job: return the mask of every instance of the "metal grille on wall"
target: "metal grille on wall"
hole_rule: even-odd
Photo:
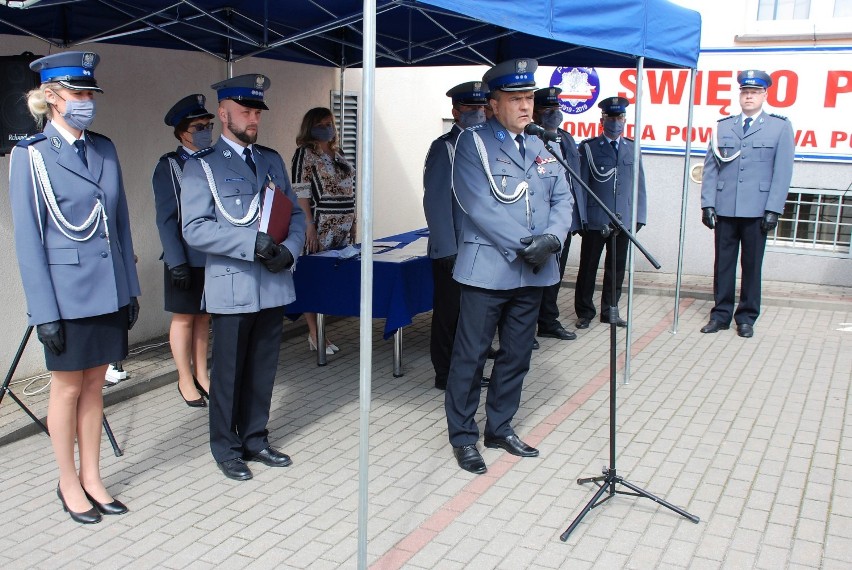
[[[793,248],[811,252],[843,257],[852,257],[852,189],[852,184],[848,190],[836,190],[809,188],[792,188],[788,195],[784,212],[775,231],[769,235],[768,245],[777,246],[786,250]]]
[[[359,94],[356,92],[344,91],[343,108],[343,117],[342,122],[340,117],[341,109],[341,102],[340,91],[331,91],[331,109],[334,115],[337,126],[339,132],[338,139],[340,143],[340,150],[353,167],[357,167],[357,134]]]

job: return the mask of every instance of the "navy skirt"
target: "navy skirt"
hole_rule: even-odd
[[[164,263],[164,305],[165,311],[178,314],[206,314],[201,308],[201,303],[204,287],[205,271],[203,267],[190,267],[191,275],[191,287],[187,290],[183,290],[172,285],[169,271]]]
[[[62,320],[65,344],[65,349],[61,354],[55,355],[45,348],[45,360],[47,369],[51,371],[79,371],[126,359],[128,352],[128,307],[124,306],[114,313],[83,318]]]

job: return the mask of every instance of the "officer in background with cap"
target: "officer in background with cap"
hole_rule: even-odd
[[[432,270],[434,289],[430,344],[430,353],[435,373],[435,388],[446,389],[455,334],[459,313],[460,285],[452,278],[457,252],[457,240],[461,230],[461,211],[456,204],[452,189],[452,174],[453,154],[456,140],[463,129],[485,122],[485,107],[488,102],[488,86],[480,81],[462,83],[452,88],[445,94],[452,99],[452,115],[455,121],[451,130],[434,140],[426,157],[423,177],[424,189],[423,205],[429,232],[428,253],[432,261]]]
[[[482,370],[496,329],[501,347],[496,357],[486,401],[485,447],[503,449],[517,456],[534,457],[539,452],[516,436],[511,423],[519,406],[524,378],[529,368],[542,289],[558,282],[558,255],[571,224],[573,201],[562,169],[537,137],[523,135],[525,126],[532,121],[537,62],[532,59],[514,59],[491,68],[482,79],[490,87],[489,103],[495,116],[483,124],[468,128],[457,137],[452,177],[454,193],[463,214],[453,275],[461,290],[459,318],[450,365],[445,401],[450,443],[460,468],[475,473],[485,473],[486,465],[476,446],[479,434],[475,416],[480,398]]]
[[[206,407],[204,397],[209,394],[209,379],[207,365],[209,337],[209,315],[201,309],[204,283],[205,254],[191,247],[184,241],[181,229],[181,211],[179,207],[183,166],[191,156],[209,154],[212,143],[213,115],[205,107],[206,99],[203,94],[192,94],[183,98],[173,105],[164,118],[165,124],[173,129],[174,136],[182,145],[160,157],[153,174],[152,185],[155,202],[157,228],[163,248],[164,276],[164,303],[166,311],[173,313],[169,336],[169,342],[178,373],[178,388],[182,398],[189,407]]]
[[[292,463],[289,457],[269,445],[267,428],[273,385],[278,363],[285,305],[294,301],[295,293],[291,268],[304,246],[306,226],[305,216],[291,187],[282,157],[273,149],[256,144],[262,110],[267,110],[263,95],[271,83],[266,76],[248,73],[213,85],[219,98],[218,117],[222,124],[222,135],[208,155],[190,158],[184,167],[181,200],[184,238],[190,246],[206,253],[204,304],[212,318],[214,339],[209,407],[211,452],[219,467],[227,477],[237,480],[251,479],[252,474],[244,460],[258,461],[268,466],[283,467]],[[280,244],[258,229],[261,200],[267,186],[283,191],[293,205],[287,238]]]
[[[565,329],[558,319],[559,315],[557,300],[565,270],[573,233],[582,231],[586,220],[585,197],[583,189],[575,189],[571,174],[565,172],[574,201],[574,206],[571,228],[564,241],[559,261],[559,282],[544,289],[538,317],[538,336],[567,340],[576,340],[576,334]],[[561,128],[563,120],[559,99],[562,89],[557,87],[548,87],[535,91],[534,121],[549,132],[557,133],[560,137],[558,148],[570,168],[579,176],[580,170],[580,161],[577,145],[572,135]]]
[[[597,137],[585,140],[580,145],[581,177],[594,193],[616,215],[628,229],[632,228],[634,161],[634,141],[622,135],[626,122],[626,110],[629,104],[628,100],[622,97],[609,97],[597,104],[602,111],[601,122],[603,133]],[[598,268],[602,252],[606,247],[601,305],[600,322],[609,323],[612,315],[618,327],[626,327],[627,321],[610,313],[610,307],[616,307],[621,296],[629,240],[621,231],[615,237],[615,251],[612,251],[609,231],[611,220],[593,199],[586,198],[588,228],[582,235],[580,261],[575,292],[575,309],[578,319],[576,325],[578,329],[587,329],[596,313],[593,298]],[[646,225],[646,191],[643,165],[640,159],[637,217],[637,230]],[[616,255],[616,274],[612,276],[611,255]],[[612,299],[612,279],[616,282],[616,298]]]
[[[705,157],[701,193],[702,223],[714,231],[715,251],[714,276],[714,305],[708,324],[701,328],[701,333],[715,333],[729,328],[732,317],[737,324],[738,335],[747,338],[753,336],[753,327],[760,313],[761,287],[761,271],[767,235],[774,230],[783,211],[791,180],[795,149],[794,135],[790,121],[781,116],[764,112],[762,108],[773,80],[768,74],[758,69],[739,72],[741,114],[718,120],[716,132]],[[741,247],[741,287],[738,307],[734,310],[736,264]]]
[[[100,56],[91,52],[69,51],[37,59],[29,67],[40,74],[41,86],[26,94],[28,108],[40,127],[48,120],[43,132],[21,141],[11,152],[9,190],[16,248],[27,306],[28,321],[44,346],[46,368],[51,371],[47,424],[59,470],[58,499],[75,522],[98,523],[102,516],[126,513],[128,508],[111,496],[101,478],[99,466],[103,404],[102,390],[108,363],[125,359],[128,353],[128,331],[138,319],[140,286],[135,265],[127,200],[116,150],[112,140],[89,129],[97,110],[94,94],[102,92],[93,75]],[[79,458],[79,470],[75,464],[75,441]]]

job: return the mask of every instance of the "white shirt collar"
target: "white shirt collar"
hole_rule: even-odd
[[[68,143],[73,145],[76,140],[85,140],[85,131],[81,132],[80,139],[75,138],[70,132],[63,127],[56,123],[51,120],[51,124]]]
[[[750,118],[752,119],[752,124],[754,124],[758,122],[758,120],[762,114],[762,110],[761,110]],[[745,119],[748,118],[743,112],[741,122],[741,126],[744,126],[745,120]]]
[[[235,150],[240,157],[243,157],[243,152],[245,148],[249,148],[253,155],[254,154],[253,145],[244,146],[239,143],[232,140],[223,134],[219,137],[228,144],[231,148]]]

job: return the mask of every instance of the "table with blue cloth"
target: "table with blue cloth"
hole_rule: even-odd
[[[305,255],[298,259],[294,277],[297,301],[287,306],[286,312],[290,315],[311,312],[318,314],[318,365],[324,365],[326,361],[322,315],[360,316],[360,300],[361,270],[360,257],[345,259],[323,255]],[[401,329],[411,323],[415,315],[432,310],[433,287],[431,261],[428,257],[423,256],[404,261],[383,261],[374,256],[373,269],[373,318],[385,318],[384,340],[394,336],[394,377],[402,376],[401,353]],[[400,247],[428,235],[428,230],[422,229],[375,240],[379,242],[398,242]]]

